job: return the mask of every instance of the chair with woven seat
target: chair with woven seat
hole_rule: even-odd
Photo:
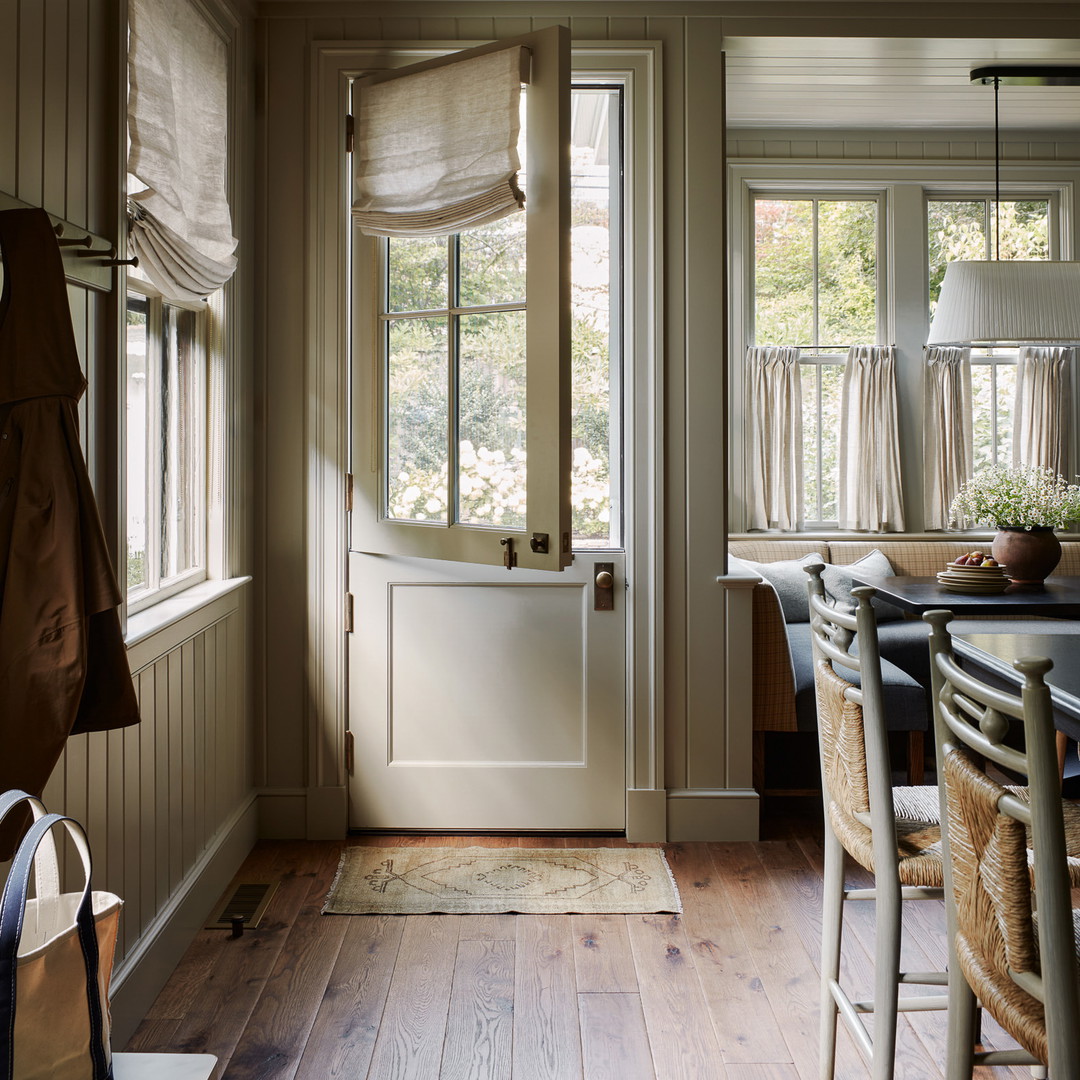
[[[852,589],[857,605],[853,613],[837,608],[827,599],[819,567],[807,567],[825,820],[821,984],[820,1077],[829,1080],[834,1076],[837,1018],[841,1015],[857,1044],[870,1060],[872,1080],[892,1080],[898,1012],[947,1007],[945,994],[900,997],[900,984],[946,985],[945,972],[905,973],[900,971],[901,917],[903,900],[943,898],[943,864],[940,851],[939,800],[936,786],[894,787],[892,783],[872,587]],[[840,960],[844,901],[873,900],[875,907],[875,966],[873,1000],[854,1000],[840,984]],[[844,852],[874,876],[873,888],[846,889],[844,879]],[[876,1016],[873,1037],[861,1018],[867,1012]]]
[[[1050,693],[1044,679],[1052,664],[1044,658],[1019,658],[1013,666],[1025,677],[1021,697],[995,689],[975,679],[956,664],[947,627],[952,613],[938,610],[923,616],[932,626],[930,642],[936,701],[935,734],[943,809],[947,917],[950,945],[948,1078],[969,1080],[976,1064],[1042,1064],[1054,1080],[1080,1077],[1080,913],[1071,906],[1070,879],[1076,876],[1067,854],[1075,827],[1061,798]],[[1019,1051],[976,1052],[971,1035],[976,999],[1023,1048]],[[1028,778],[1028,788],[1013,788],[988,772],[988,763]],[[1005,745],[1012,720],[1023,724],[1024,750]]]

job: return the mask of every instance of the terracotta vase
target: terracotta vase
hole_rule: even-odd
[[[1006,568],[1006,574],[1016,585],[1042,585],[1044,579],[1052,573],[1061,558],[1061,545],[1052,527],[1037,527],[1029,529],[1004,527],[997,532],[992,543],[991,552],[994,558]]]

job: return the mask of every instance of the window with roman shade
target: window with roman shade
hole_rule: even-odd
[[[225,195],[228,100],[228,56],[226,43],[190,0],[129,0],[129,174],[144,188],[129,194],[131,252],[140,259],[140,268],[167,300],[189,301],[206,298],[231,278],[236,266],[230,209]]]
[[[388,72],[357,81],[358,98],[354,222],[368,235],[399,237],[448,235],[497,220],[524,208],[525,196],[518,185],[521,83],[528,80],[529,50],[519,45],[452,62],[434,61],[432,66],[404,75]]]

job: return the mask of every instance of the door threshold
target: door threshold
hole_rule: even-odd
[[[625,838],[625,830],[560,830],[554,831],[518,829],[504,830],[416,829],[366,828],[349,828],[348,835],[383,835],[421,837],[451,837],[455,836],[503,838],[513,836],[564,838]]]

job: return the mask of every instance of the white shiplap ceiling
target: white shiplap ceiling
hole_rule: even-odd
[[[995,63],[1080,64],[1080,40],[1040,40],[849,38],[725,38],[728,79],[728,121],[731,128],[828,128],[985,129],[993,127],[993,88],[969,81],[971,69]],[[1002,130],[1080,131],[1080,87],[1001,86],[1000,117]]]

